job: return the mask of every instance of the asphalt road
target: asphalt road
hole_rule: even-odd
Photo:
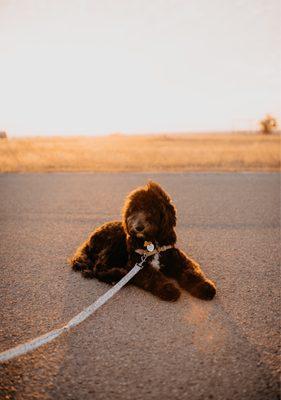
[[[179,245],[199,262],[208,276],[217,282],[218,294],[212,302],[206,302],[195,299],[185,292],[177,303],[167,303],[135,287],[127,287],[117,294],[113,299],[80,325],[51,343],[31,353],[0,365],[0,399],[70,399],[121,400],[172,399],[273,400],[279,398],[278,380],[280,332],[280,175],[276,173],[250,173],[106,174],[56,174],[14,174],[0,175],[1,204],[0,209],[0,248],[1,260],[0,295],[1,351],[35,337],[63,324],[95,300],[109,288],[106,284],[93,280],[86,280],[69,268],[65,260],[94,227],[106,221],[119,218],[123,198],[130,190],[152,178],[164,186],[173,198],[178,210],[178,228]]]

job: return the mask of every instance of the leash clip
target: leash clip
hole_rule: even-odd
[[[141,261],[138,263],[136,264],[141,268],[142,268],[145,266],[143,265],[146,260],[148,256],[145,252],[141,257]]]

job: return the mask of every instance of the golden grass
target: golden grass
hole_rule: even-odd
[[[115,172],[126,171],[260,171],[280,171],[280,134],[265,136],[253,133],[243,134],[234,134],[202,134],[194,135],[184,134],[128,136],[114,135],[103,137],[46,137],[0,140],[0,172],[42,172],[65,171],[111,171]]]

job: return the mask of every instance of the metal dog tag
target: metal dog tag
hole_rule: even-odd
[[[154,249],[155,248],[153,244],[151,242],[148,246],[147,244],[147,250],[150,252],[152,252]]]

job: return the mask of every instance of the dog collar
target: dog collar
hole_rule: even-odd
[[[151,242],[145,242],[144,245],[147,248],[145,249],[136,249],[135,252],[141,255],[151,256],[165,251],[174,247],[173,245],[156,246]]]

